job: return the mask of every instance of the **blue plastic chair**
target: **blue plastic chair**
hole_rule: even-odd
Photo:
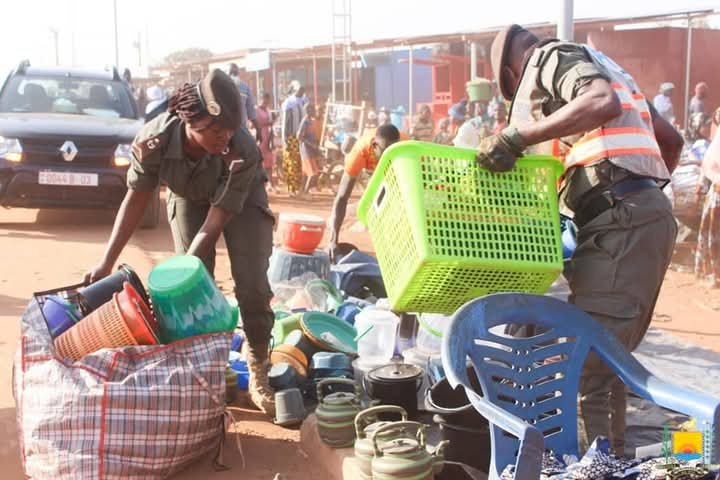
[[[698,419],[698,425],[707,425],[716,440],[720,423],[720,400],[701,393],[667,384],[651,374],[630,354],[618,340],[587,314],[574,306],[549,297],[525,294],[496,294],[474,300],[461,307],[453,316],[442,346],[442,361],[451,387],[462,385],[475,409],[492,424],[491,435],[492,454],[489,479],[497,479],[508,465],[515,464],[515,480],[537,480],[540,476],[543,453],[547,448],[558,454],[578,454],[577,415],[577,397],[580,374],[587,355],[592,350],[615,371],[632,392],[663,407]],[[545,332],[530,338],[516,338],[490,329],[508,324],[544,326]],[[472,363],[482,390],[480,395],[472,389],[468,373],[468,357]],[[707,453],[715,464],[719,461],[717,439]]]

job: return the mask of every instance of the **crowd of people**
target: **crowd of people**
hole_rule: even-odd
[[[387,109],[369,110],[363,125],[364,134],[358,138],[353,134],[345,135],[339,150],[344,159],[344,178],[340,181],[331,221],[331,248],[338,243],[340,225],[344,219],[346,206],[358,177],[365,173],[371,174],[383,150],[396,141],[410,139],[477,150],[483,140],[500,133],[507,127],[508,105],[499,90],[497,82],[492,81],[493,95],[489,102],[471,101],[467,97],[448,108],[447,115],[438,116],[429,105],[422,105],[417,115],[407,121],[404,129],[399,129],[391,123],[391,115]],[[240,69],[232,63],[227,71],[238,89],[243,106],[241,123],[254,132],[262,155],[263,166],[268,173],[268,192],[277,192],[279,187],[276,165],[281,162],[285,187],[292,196],[306,197],[319,190],[318,177],[323,166],[329,161],[320,145],[323,125],[324,105],[312,104],[301,84],[296,81],[290,83],[279,112],[272,111],[272,98],[269,92],[263,93],[257,105],[248,84],[240,79]],[[680,164],[692,163],[701,167],[700,179],[695,187],[695,202],[702,211],[697,237],[694,269],[697,277],[712,287],[720,289],[720,135],[716,134],[720,119],[720,107],[711,114],[706,104],[709,90],[706,82],[698,82],[688,106],[688,121],[685,128],[681,128],[674,102],[675,86],[670,82],[663,82],[651,103],[659,115],[676,128],[685,132],[685,144]],[[157,83],[145,89],[134,89],[139,110],[147,122],[167,110],[170,91]],[[123,76],[129,84],[133,80],[127,70]]]

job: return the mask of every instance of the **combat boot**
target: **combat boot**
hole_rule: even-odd
[[[257,355],[253,354],[251,349],[247,349],[246,357],[250,376],[248,390],[251,402],[260,410],[271,417],[275,417],[275,410],[274,393],[268,382],[268,374],[269,364],[267,356],[263,359],[259,359]]]

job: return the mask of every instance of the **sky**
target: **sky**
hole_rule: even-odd
[[[189,47],[201,47],[219,53],[245,48],[294,47],[332,43],[332,3],[342,4],[344,0],[307,0],[303,2],[284,0],[117,0],[119,66],[137,69],[139,64],[158,63],[170,52]],[[57,32],[60,64],[84,66],[104,66],[115,64],[113,0],[2,0],[3,25],[0,29],[0,71],[4,72],[26,58],[36,65],[55,63],[55,44],[53,31]],[[352,36],[356,41],[430,34],[464,32],[511,23],[555,22],[559,16],[562,0],[502,0],[496,3],[485,0],[353,0],[352,5]],[[631,16],[706,7],[720,9],[720,0],[579,0],[575,0],[575,18],[606,16]],[[140,43],[140,59],[136,45]]]

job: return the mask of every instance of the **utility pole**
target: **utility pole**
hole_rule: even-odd
[[[142,49],[141,34],[139,31],[137,34],[137,38],[135,42],[133,42],[133,46],[136,48],[138,57],[138,66],[142,68]]]
[[[120,69],[119,60],[119,54],[118,31],[118,25],[117,4],[117,0],[113,0],[114,20],[114,30],[115,52],[115,65],[118,70]]]
[[[59,65],[59,31],[57,28],[51,27],[50,30],[53,36],[54,41],[55,57],[55,65]]]
[[[470,80],[473,81],[477,76],[477,43],[474,41],[470,41]]]
[[[75,41],[76,29],[76,22],[75,18],[76,18],[75,0],[71,0],[70,3],[71,27],[71,64],[73,67],[76,66],[76,45]]]
[[[562,4],[561,14],[557,26],[557,35],[558,39],[568,41],[573,41],[574,33],[573,35],[574,9],[574,0],[561,0]]]

